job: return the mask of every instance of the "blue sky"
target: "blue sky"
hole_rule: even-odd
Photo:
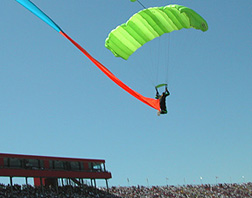
[[[170,36],[165,35],[159,40],[154,40],[135,52],[128,61],[114,57],[112,53],[104,47],[104,42],[109,32],[142,8],[139,4],[125,0],[89,1],[77,0],[73,1],[63,0],[32,1],[55,21],[61,28],[108,68],[127,85],[147,97],[154,97],[155,91],[152,83],[146,75],[152,76],[149,67],[164,63],[156,58],[158,42],[164,43],[168,37],[169,53],[169,88],[172,94],[167,99],[169,114],[158,117],[156,111],[135,99],[112,82],[69,42],[50,27],[13,0],[4,0],[0,9],[0,51],[0,129],[1,137],[0,152],[38,155],[105,159],[107,169],[112,172],[113,178],[109,181],[110,185],[128,185],[127,177],[130,185],[147,185],[147,177],[150,185],[182,184],[215,183],[218,175],[218,182],[239,182],[252,180],[252,95],[251,91],[252,78],[252,49],[251,45],[252,35],[250,0],[245,0],[241,3],[233,0],[219,1],[215,0],[207,1],[196,0],[188,1],[144,0],[140,1],[147,7],[180,4],[193,9],[205,18],[209,26],[209,30],[203,33],[195,30],[185,30],[173,32]]]

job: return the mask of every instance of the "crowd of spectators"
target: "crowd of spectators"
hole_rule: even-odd
[[[119,198],[118,196],[108,193],[107,190],[100,190],[96,188],[87,185],[81,186],[83,187],[74,186],[70,185],[60,186],[58,188],[52,187],[43,187],[43,189],[40,187],[36,187],[29,185],[18,185],[16,184],[12,186],[8,185],[0,184],[0,198],[42,198],[40,197],[47,198]]]
[[[114,187],[110,188],[110,193],[111,193],[120,197],[139,198],[243,198],[252,197],[252,183],[246,183],[242,184],[233,184],[203,185],[195,185],[173,186],[158,186],[146,187],[142,186],[132,187]]]
[[[56,189],[55,187],[44,187],[43,189],[40,187],[36,187],[16,184],[12,186],[0,184],[0,198],[10,197],[15,198],[35,198],[39,197],[48,198],[79,198],[83,197],[88,198],[151,198],[243,198],[252,197],[252,183],[245,183],[241,184],[229,184],[207,185],[209,184],[201,185],[195,185],[173,186],[158,186],[146,187],[142,186],[120,187],[112,187],[107,190],[106,188],[96,188],[89,186],[85,185],[81,187],[75,186],[60,186]]]

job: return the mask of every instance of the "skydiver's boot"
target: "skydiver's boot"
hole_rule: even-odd
[[[167,114],[167,110],[161,110],[160,114]]]

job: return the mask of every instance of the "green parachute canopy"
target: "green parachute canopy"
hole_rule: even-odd
[[[120,57],[126,60],[141,46],[157,37],[161,36],[165,33],[169,33],[175,30],[179,30],[183,28],[192,28],[200,30],[204,32],[208,30],[208,26],[207,23],[201,16],[191,9],[180,5],[169,5],[161,7],[154,7],[142,10],[135,14],[125,23],[119,26],[115,29],[111,31],[106,39],[105,43],[105,47],[109,49],[116,57]]]

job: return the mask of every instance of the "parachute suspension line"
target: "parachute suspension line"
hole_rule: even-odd
[[[161,47],[161,37],[158,37],[157,40],[158,40],[157,44],[157,48],[156,49],[154,48],[156,55],[155,54],[156,58],[156,64],[154,68],[156,68],[156,82],[155,82],[156,84],[161,82],[159,82],[160,80],[160,71],[161,69],[162,71],[160,62],[161,58],[161,49],[160,51]]]
[[[157,69],[154,66],[156,65],[156,61],[153,55],[154,50],[153,49],[150,45],[151,44],[146,44],[146,52],[145,56],[147,55],[148,58],[141,60],[139,64],[135,67],[136,73],[139,74],[139,78],[142,78],[143,85],[151,85],[154,87],[156,86],[155,75],[152,75],[156,73],[157,72],[153,69]]]
[[[167,42],[165,42],[166,49],[165,60],[165,80],[167,84],[168,82],[169,78],[170,76],[169,77],[170,70],[169,72],[170,68],[170,51],[171,39],[171,35],[169,34],[167,38]]]
[[[157,79],[157,73],[155,69],[156,63],[156,59],[154,53],[155,55],[155,46],[154,48],[151,46],[149,46],[149,57],[151,57],[151,60],[149,64],[150,64],[149,71],[150,76],[152,85],[154,87],[156,85]],[[153,46],[153,43],[152,44]]]
[[[159,81],[159,60],[160,62],[159,55],[160,55],[159,52],[160,52],[159,49],[158,42],[157,42],[159,38],[157,38],[156,37],[155,42],[151,43],[148,47],[149,47],[149,56],[150,60],[148,64],[150,66],[145,68],[149,70],[148,73],[149,73],[151,82],[154,88],[157,84],[157,83],[161,83]]]
[[[155,74],[155,87],[161,87],[160,85],[164,86],[168,84],[169,76],[169,67],[170,49],[170,35],[166,36],[162,36],[157,38],[156,47],[153,48],[153,52],[152,56],[155,57],[155,63],[153,66],[153,70],[154,70],[153,74]]]
[[[136,0],[145,10],[146,8],[139,0]]]
[[[156,74],[156,67],[155,69],[156,63],[156,59],[153,55],[153,52],[155,52],[152,47],[148,44],[146,45],[148,45],[146,50],[149,58],[146,58],[148,59],[142,61],[142,64],[137,67],[141,70],[140,73],[145,80],[145,83],[153,85],[153,88],[156,84],[156,82],[155,75],[152,74]]]

